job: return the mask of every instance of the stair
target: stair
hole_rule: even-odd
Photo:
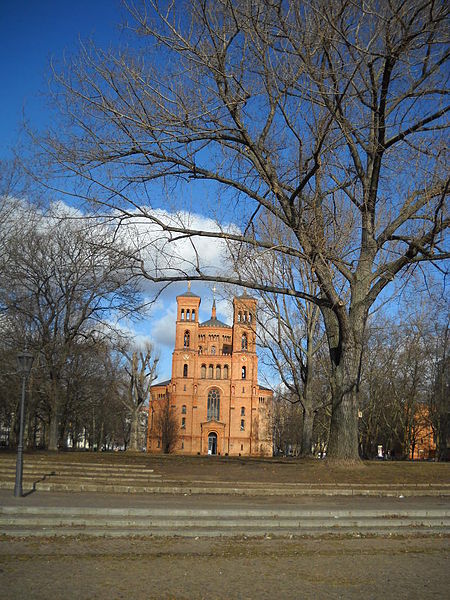
[[[27,457],[23,470],[23,490],[57,491],[75,491],[131,492],[148,491],[154,481],[161,481],[161,474],[155,474],[154,470],[140,465],[107,465],[100,463],[61,462]],[[1,457],[0,462],[0,489],[13,489],[15,480],[15,460],[9,457]]]
[[[450,484],[336,484],[304,483],[273,483],[261,482],[197,480],[165,477],[160,473],[156,473],[144,463],[134,464],[130,461],[123,463],[94,462],[70,460],[70,455],[40,456],[27,455],[24,462],[23,479],[23,489],[25,493],[32,491],[67,492],[85,492],[143,494],[196,494],[248,496],[356,496],[398,497],[417,496],[450,496]],[[0,490],[14,490],[16,461],[13,455],[0,455]]]
[[[229,509],[133,508],[50,507],[22,506],[0,506],[0,534],[14,537],[37,536],[76,536],[80,535],[113,537],[122,536],[181,536],[185,537],[228,536],[244,535],[249,536],[273,535],[277,536],[356,533],[362,534],[394,532],[450,534],[450,510],[442,509],[414,510],[343,510],[265,509],[242,508]]]

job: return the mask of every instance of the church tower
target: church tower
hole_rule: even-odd
[[[257,303],[255,299],[244,293],[244,294],[233,299],[233,355],[236,359],[235,364],[235,371],[232,378],[243,379],[255,384],[257,383],[257,367],[256,346],[255,323],[256,307]]]
[[[271,424],[272,391],[258,384],[257,376],[258,366],[255,329],[256,300],[245,293],[233,299],[233,326],[228,325],[217,318],[216,303],[213,299],[210,319],[199,323],[200,297],[193,293],[188,285],[188,290],[177,297],[177,313],[175,346],[172,357],[172,375],[170,380],[158,383],[152,387],[149,411],[148,452],[161,452],[166,445],[164,439],[166,425],[170,420],[176,439],[172,451],[183,454],[197,454],[253,456],[272,455]]]
[[[172,362],[172,377],[174,380],[179,379],[187,380],[191,382],[194,377],[197,363],[196,359],[198,351],[198,340],[199,310],[201,298],[190,291],[190,284],[188,284],[188,291],[181,295],[177,296],[177,313],[175,345]]]

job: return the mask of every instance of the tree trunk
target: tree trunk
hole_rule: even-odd
[[[330,381],[332,398],[332,409],[327,457],[337,460],[348,461],[359,461],[358,408],[358,394],[364,331],[367,315],[360,302],[358,309],[351,310],[349,315],[341,313],[339,321],[337,314],[329,308],[322,309],[328,342],[331,365],[331,377]]]
[[[331,382],[332,396],[332,410],[329,441],[327,457],[339,460],[350,461],[359,461],[358,428],[358,393],[360,354],[361,350],[354,347],[342,348],[339,364],[333,365]]]
[[[436,446],[436,460],[439,462],[443,462],[448,460],[448,448],[447,443],[449,427],[448,419],[448,410],[440,410],[437,427]],[[445,403],[448,404],[448,400],[444,400]]]
[[[59,436],[60,406],[60,400],[59,391],[57,383],[57,376],[53,373],[51,373],[51,380],[49,388],[50,398],[50,420],[49,427],[48,450],[53,451],[57,451],[58,449]]]
[[[133,451],[139,451],[139,412],[137,408],[132,408],[130,415],[131,424],[130,422],[130,439],[129,446],[126,450]]]
[[[310,406],[306,406],[303,411],[303,421],[302,438],[301,455],[304,457],[312,456],[312,442],[314,419],[315,413]],[[305,406],[307,403],[305,401]]]
[[[49,430],[48,446],[48,450],[53,451],[58,451],[59,431],[59,404],[57,398],[54,398],[52,402],[51,408]]]
[[[443,462],[448,460],[448,447],[447,445],[449,429],[449,396],[450,362],[449,358],[445,356],[446,350],[444,350],[444,358],[440,361],[435,392],[435,399],[437,406],[436,441],[436,461]]]

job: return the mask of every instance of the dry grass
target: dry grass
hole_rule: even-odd
[[[445,463],[398,461],[365,461],[350,464],[314,459],[266,458],[222,457],[157,455],[122,453],[63,452],[56,453],[34,452],[26,453],[25,460],[61,463],[100,463],[106,465],[141,465],[154,470],[165,478],[193,481],[197,480],[208,481],[293,483],[328,484],[364,483],[379,484],[450,484],[450,463]],[[15,454],[3,451],[0,455],[0,461],[8,456],[11,458]]]

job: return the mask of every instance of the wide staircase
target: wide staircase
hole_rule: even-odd
[[[305,536],[321,534],[347,534],[360,535],[394,533],[411,535],[415,533],[426,534],[450,534],[450,511],[441,509],[409,510],[368,510],[360,509],[344,510],[340,509],[270,508],[266,509],[238,507],[228,508],[180,508],[166,507],[128,508],[37,506],[17,506],[0,506],[0,534],[18,537],[33,536],[77,536],[81,535],[98,536],[181,536],[185,537],[226,536]]]
[[[144,460],[113,460],[114,456],[99,455],[106,460],[97,460],[95,455],[86,460],[76,454],[27,454],[24,461],[23,476],[23,488],[25,494],[34,491],[67,492],[88,492],[140,494],[206,494],[248,496],[366,496],[385,497],[450,496],[450,484],[417,483],[390,484],[344,483],[279,483],[251,481],[225,481],[195,478],[182,475],[173,476],[165,474],[164,467],[154,468],[149,467],[144,454],[137,457]],[[0,454],[0,489],[14,489],[16,458],[12,453]]]
[[[450,531],[449,485],[435,486],[428,484],[391,486],[387,485],[329,484],[235,482],[171,478],[164,476],[164,465],[159,461],[159,470],[150,468],[144,456],[134,460],[115,460],[92,456],[85,460],[69,455],[26,455],[23,483],[24,498],[15,498],[13,494],[15,475],[15,457],[11,454],[0,455],[0,534],[11,536],[89,535],[94,536],[250,536],[338,534],[361,535],[387,533],[448,535]]]
[[[146,493],[152,492],[161,480],[162,476],[144,465],[128,462],[124,464],[103,462],[81,462],[75,458],[71,460],[69,455],[62,460],[58,454],[53,458],[49,455],[27,455],[24,461],[23,474],[23,489],[25,494],[31,491],[74,492]],[[14,489],[16,460],[13,455],[0,456],[0,489]]]

